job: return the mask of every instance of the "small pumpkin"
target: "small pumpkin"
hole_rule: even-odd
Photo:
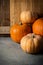
[[[43,36],[43,18],[40,18],[38,19],[34,22],[32,27],[33,33]]]
[[[43,44],[43,39],[40,35],[36,35],[32,33],[30,33],[28,34],[23,37],[22,38],[20,42],[21,44],[20,45],[23,50],[24,51],[28,53],[39,53],[43,47],[42,48]]]
[[[21,11],[20,18],[20,19],[23,24],[26,23],[33,23],[37,18],[38,17],[36,13],[33,13],[29,11],[23,11],[22,13]]]
[[[31,28],[30,25],[25,24],[19,25],[21,24],[16,24],[10,28],[10,35],[12,39],[13,41],[14,39],[14,41],[19,43],[22,37],[27,34],[31,32]]]

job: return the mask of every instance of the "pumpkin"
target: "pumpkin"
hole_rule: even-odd
[[[37,18],[38,17],[36,13],[33,13],[29,11],[23,11],[22,13],[21,11],[20,18],[20,19],[23,24],[26,23],[33,23]]]
[[[38,53],[39,53],[43,47],[42,48],[43,44],[43,39],[40,35],[36,35],[32,33],[30,33],[28,34],[23,37],[22,38],[20,42],[21,44],[20,45],[23,51],[27,53],[33,53],[31,54]]]
[[[43,36],[43,18],[40,18],[38,19],[34,22],[32,27],[33,33]]]
[[[14,41],[19,43],[22,37],[27,34],[31,32],[31,28],[30,25],[25,24],[19,25],[21,24],[16,24],[10,28],[10,35],[12,40],[14,40]]]

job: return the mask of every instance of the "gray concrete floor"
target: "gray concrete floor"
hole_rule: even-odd
[[[20,45],[16,43],[13,41],[12,40],[10,37],[0,37],[0,65],[43,65],[43,54],[33,55],[32,54],[28,54],[24,52],[23,51],[20,46]]]

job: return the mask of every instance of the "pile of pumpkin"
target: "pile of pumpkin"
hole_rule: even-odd
[[[13,24],[15,25],[10,28],[10,33],[11,39],[18,43],[20,43],[21,48],[26,52],[29,53],[38,53],[43,50],[43,18],[41,18],[37,19],[37,15],[36,14],[32,15],[33,14],[29,11],[25,11],[20,14],[20,19],[22,24]]]

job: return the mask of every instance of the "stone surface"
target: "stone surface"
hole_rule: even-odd
[[[20,44],[18,44],[13,41],[12,40],[11,38],[7,37],[0,37],[0,65],[43,65],[43,54],[39,54],[35,55],[34,54],[32,55],[33,54],[28,54],[23,51],[20,46]]]

